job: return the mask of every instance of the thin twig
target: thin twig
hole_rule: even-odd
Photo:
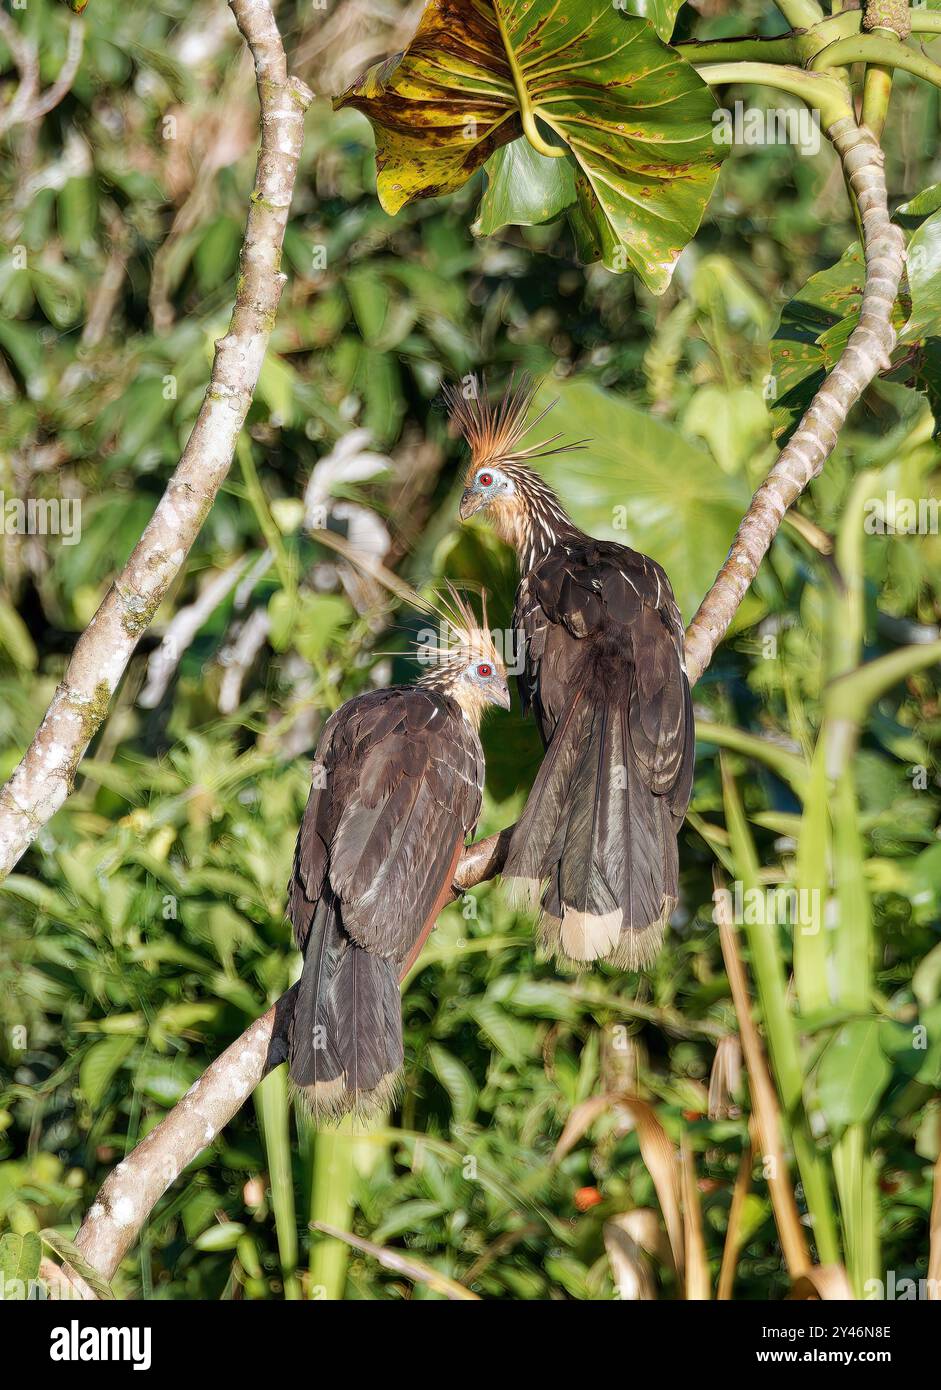
[[[80,18],[73,17],[70,24],[66,55],[58,75],[50,87],[29,106],[25,119],[29,121],[34,121],[49,113],[60,104],[71,89],[78,72],[84,48],[85,24]]]
[[[61,68],[54,82],[41,94],[39,90],[40,79],[38,50],[36,45],[27,39],[5,11],[0,10],[0,35],[9,50],[20,79],[12,100],[0,110],[0,136],[20,124],[35,123],[59,105],[71,89],[79,68],[83,51],[85,26],[83,21],[73,16],[70,22],[66,54]]]
[[[811,1263],[788,1170],[781,1137],[778,1105],[759,1034],[752,1016],[745,971],[739,953],[727,894],[716,869],[715,874],[715,910],[724,962],[738,1019],[748,1080],[763,1160],[768,1170],[768,1187],[782,1249],[792,1280],[804,1273]]]

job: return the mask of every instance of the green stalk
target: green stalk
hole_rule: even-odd
[[[828,45],[840,38],[848,37],[860,31],[861,11],[854,10],[832,15],[812,27],[781,36],[767,38],[752,36],[707,40],[684,40],[672,45],[690,62],[696,65],[707,62],[738,61],[746,60],[803,66]]]
[[[301,1298],[301,1286],[297,1276],[298,1248],[290,1137],[287,1069],[279,1066],[263,1080],[254,1092],[254,1102],[267,1157],[272,1206],[274,1213],[285,1299],[294,1301]]]
[[[709,744],[740,753],[765,765],[792,788],[797,796],[802,798],[805,792],[808,774],[807,764],[800,755],[770,740],[737,728],[703,719],[696,719],[696,734],[699,744]]]
[[[788,1007],[785,975],[778,949],[776,929],[746,921],[744,926],[772,1064],[784,1113],[782,1119],[790,1133],[820,1262],[831,1263],[840,1260],[837,1234],[825,1163],[806,1126],[802,1103],[804,1079],[794,1019]],[[759,885],[759,869],[756,852],[734,781],[723,760],[722,777],[727,822],[737,874],[747,892]]]
[[[868,1126],[863,1124],[850,1125],[834,1146],[833,1163],[840,1200],[848,1276],[857,1297],[862,1297],[868,1280],[880,1278],[880,1263],[875,1175],[872,1159],[868,1149]]]
[[[820,5],[814,0],[776,0],[777,6],[789,24],[796,29],[812,27],[824,18],[824,13]]]
[[[877,475],[872,470],[858,475],[844,511],[835,550],[840,588],[831,592],[829,632],[829,681],[824,703],[825,718],[818,738],[831,789],[833,863],[838,919],[834,935],[835,1003],[863,1015],[872,1009],[873,938],[871,908],[865,881],[863,846],[860,832],[855,767],[857,736],[863,715],[847,697],[847,681],[861,664],[865,634],[863,520],[866,497],[871,496]],[[856,1295],[860,1297],[868,1280],[880,1276],[875,1173],[870,1150],[870,1125],[853,1124],[834,1143],[833,1166],[839,1200],[847,1272]]]
[[[838,40],[821,51],[811,62],[811,70],[818,72],[860,61],[879,64],[889,69],[901,69],[941,87],[941,65],[907,48],[896,39],[870,33]]]
[[[794,978],[800,1010],[805,1015],[825,1009],[829,1003],[827,935],[825,921],[829,887],[830,820],[824,748],[822,742],[818,742],[805,798],[797,849],[795,871],[795,887],[799,895],[809,893],[816,908],[815,931],[805,931],[802,923],[795,924],[793,943]]]
[[[833,713],[856,724],[861,723],[872,703],[901,681],[927,667],[941,661],[941,639],[930,643],[910,645],[869,662],[833,682],[827,693],[827,701]]]
[[[841,82],[833,78],[827,78],[821,83],[822,74],[788,66],[776,67],[773,63],[750,62],[729,62],[697,66],[698,73],[708,85],[743,84],[761,85],[788,92],[819,111],[824,125],[828,127],[840,120],[854,115],[848,90]]]
[[[330,1129],[316,1132],[313,1143],[313,1177],[310,1200],[310,1218],[341,1230],[350,1230],[353,1206],[354,1164],[354,1143],[351,1131],[351,1121],[347,1117],[339,1129]],[[350,1247],[336,1238],[316,1238],[311,1246],[310,1267],[311,1297],[336,1301],[343,1298]]]
[[[867,66],[864,82],[862,120],[874,134],[877,140],[881,139],[887,116],[892,91],[893,79],[891,70],[883,65],[874,65]]]
[[[831,589],[827,610],[826,677],[828,684],[856,668],[860,663],[865,633],[865,579],[862,548],[866,502],[873,495],[878,475],[878,470],[867,470],[857,476],[845,505],[834,549],[838,590]]]
[[[871,1007],[872,985],[871,959],[872,955],[871,911],[864,876],[864,861],[859,834],[855,771],[851,760],[847,763],[833,790],[833,854],[840,922],[836,934],[836,956],[839,1002],[851,1010],[865,1014]]]
[[[236,449],[247,496],[254,512],[258,526],[273,556],[281,585],[288,594],[293,596],[296,590],[294,566],[285,548],[282,535],[271,514],[256,469],[249,441],[244,434],[239,437]]]

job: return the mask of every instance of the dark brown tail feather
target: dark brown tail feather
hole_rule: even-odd
[[[384,1107],[394,1095],[403,1061],[402,1021],[399,988],[394,963],[356,945],[343,929],[337,904],[325,897],[318,904],[309,937],[290,1030],[289,1049],[289,1076],[318,1121],[340,1118],[349,1112],[365,1117]]]
[[[625,711],[618,703],[594,704],[586,693],[578,692],[561,718],[511,844],[504,876],[532,893],[544,885],[540,931],[544,945],[562,959],[581,965],[595,959],[606,959],[626,969],[636,969],[650,961],[657,952],[678,895],[678,860],[675,825],[668,797],[650,792],[631,746]]]

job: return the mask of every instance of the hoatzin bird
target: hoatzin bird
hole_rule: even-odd
[[[533,707],[547,752],[512,840],[503,876],[534,902],[541,895],[543,945],[561,958],[578,963],[604,958],[624,968],[638,968],[655,956],[678,895],[678,835],[690,798],[694,756],[694,724],[684,657],[684,628],[667,576],[655,561],[625,546],[589,537],[575,525],[529,461],[584,444],[553,447],[560,434],[527,448],[520,447],[536,386],[526,379],[493,405],[473,388],[469,400],[458,387],[446,391],[452,419],[470,446],[470,464],[460,507],[462,520],[485,508],[498,534],[517,551],[521,575],[513,623],[525,643],[524,669],[518,680],[523,708]]]
[[[287,903],[297,946],[305,955],[289,1033],[289,1074],[318,1118],[371,1113],[391,1098],[404,1057],[399,981],[413,964],[451,891],[455,870],[466,836],[476,828],[485,766],[478,730],[486,705],[510,706],[504,667],[487,631],[486,601],[481,629],[466,601],[451,589],[450,600],[436,608],[446,634],[446,644],[427,651],[433,664],[414,684],[369,691],[346,702],[326,723],[315,754],[313,783],[298,837]]]

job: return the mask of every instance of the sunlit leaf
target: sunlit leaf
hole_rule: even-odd
[[[390,214],[415,199],[456,191],[497,149],[524,134],[539,153],[564,144],[578,169],[575,177],[580,245],[615,270],[635,269],[655,293],[666,289],[680,252],[696,231],[716,179],[724,148],[715,142],[711,116],[716,104],[704,82],[679,54],[665,45],[646,21],[631,17],[602,0],[575,0],[563,9],[551,0],[431,0],[409,48],[372,68],[335,101],[337,106],[353,105],[367,114],[376,131],[379,199]],[[518,208],[503,182],[481,214],[484,226],[515,218]],[[568,188],[546,184],[542,174],[526,199],[536,210],[560,208]],[[532,206],[521,206],[526,221],[533,221]]]
[[[816,1089],[818,1102],[832,1129],[839,1131],[849,1125],[864,1121],[872,1114],[889,1078],[890,1068],[879,1043],[879,1026],[877,1020],[856,1020],[841,1027],[824,1051],[817,1073]]]

